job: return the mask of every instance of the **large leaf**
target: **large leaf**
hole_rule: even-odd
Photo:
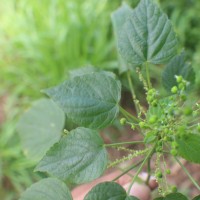
[[[171,88],[176,85],[177,85],[176,79],[175,77],[176,75],[179,76],[181,75],[184,79],[188,81],[192,84],[195,82],[195,74],[193,69],[190,63],[185,62],[185,57],[184,53],[181,53],[181,54],[173,58],[166,66],[166,67],[163,72],[162,77],[163,86],[164,86],[166,90],[171,91]]]
[[[21,200],[72,200],[72,197],[69,190],[65,184],[59,180],[54,178],[46,178],[34,184],[23,193],[20,199]]]
[[[102,128],[112,123],[116,117],[119,111],[119,107],[118,105],[121,95],[121,85],[119,81],[115,80],[110,74],[103,72],[97,72],[95,73],[85,74],[81,76],[78,76],[58,86],[45,90],[45,93],[49,96],[56,102],[57,102],[66,113],[69,118],[74,122],[82,126],[87,127],[98,129],[98,128]]]
[[[196,163],[200,163],[200,136],[198,135],[192,134],[188,134],[186,137],[176,138],[176,142],[178,143],[178,151],[179,155],[186,159],[187,160]]]
[[[72,183],[79,184],[91,181],[97,178],[102,175],[102,174],[106,168],[107,164],[107,153],[105,148],[103,145],[103,141],[97,132],[86,128],[78,128],[71,131],[68,135],[61,139],[59,143],[55,144],[47,153],[46,155],[40,162],[36,168],[36,171],[48,172],[48,173],[57,177],[63,180],[67,180],[67,181]]]
[[[64,113],[55,103],[48,99],[42,99],[37,101],[36,101],[30,109],[22,115],[17,125],[17,130],[20,136],[23,147],[25,152],[31,159],[35,159],[37,160],[42,158],[45,154],[48,149],[60,139],[65,120],[65,116]]]
[[[84,199],[85,200],[139,200],[136,197],[130,196],[127,195],[126,192],[122,186],[114,182],[105,182],[97,185],[88,193]]]
[[[177,47],[177,42],[176,35],[173,30],[171,23],[165,14],[161,11],[159,7],[150,0],[141,0],[139,4],[132,12],[130,16],[126,21],[122,29],[118,39],[118,48],[120,53],[125,60],[130,63],[138,65],[142,65],[145,61],[154,64],[161,64],[165,63],[171,59],[172,57],[176,55],[177,50],[176,45]]]
[[[119,38],[119,36],[121,32],[122,28],[125,23],[127,18],[128,18],[132,11],[131,7],[129,7],[126,3],[122,3],[124,4],[118,9],[112,13],[111,17],[114,31],[116,38]],[[125,61],[121,56],[120,54],[119,57],[119,67],[120,73],[122,73],[132,68],[132,66]]]
[[[153,200],[188,200],[183,194],[179,193],[172,193],[170,194],[169,194],[165,197],[159,197]]]

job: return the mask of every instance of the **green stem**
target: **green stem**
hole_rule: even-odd
[[[191,181],[196,187],[199,191],[200,190],[200,186],[199,185],[194,179],[185,167],[180,161],[177,157],[174,157],[175,159],[179,164],[187,175]]]
[[[145,142],[141,141],[132,141],[130,142],[126,142],[116,143],[108,144],[104,144],[105,147],[111,147],[116,146],[120,146],[128,144],[140,144]]]
[[[146,75],[148,86],[148,88],[151,88],[151,85],[149,71],[148,63],[147,61],[145,65],[146,69]]]
[[[150,165],[151,157],[149,157],[148,162],[148,175],[146,181],[147,186],[149,183],[149,182],[151,175],[151,166]]]
[[[139,108],[136,102],[136,96],[133,85],[131,79],[131,72],[129,71],[128,70],[127,75],[128,81],[132,96],[133,100],[136,110],[137,114],[139,113]]]
[[[153,155],[155,148],[156,144],[152,149],[150,152],[149,150],[149,152],[143,161],[141,165],[133,178],[130,185],[128,189],[128,192],[126,193],[130,194],[130,191],[135,181],[139,174],[142,170],[148,159]]]
[[[128,112],[120,106],[119,109],[120,107],[120,112],[126,117],[130,118],[131,119],[135,121],[133,122],[139,122],[139,120]]]
[[[121,177],[126,174],[133,169],[140,165],[143,161],[141,161],[135,164],[136,165],[131,166],[122,173],[112,180],[112,181],[116,181],[117,180]]]

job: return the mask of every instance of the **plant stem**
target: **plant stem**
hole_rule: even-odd
[[[140,165],[143,161],[141,161],[135,164],[136,165],[131,166],[122,173],[112,180],[112,181],[116,181],[117,180],[121,177],[126,174],[131,170],[135,168]]]
[[[119,109],[120,107],[120,111],[125,117],[132,118],[130,119],[134,120],[134,122],[139,122],[139,120],[128,112],[120,106]]]
[[[131,79],[131,71],[128,71],[127,74],[128,81],[132,96],[135,107],[137,114],[139,113],[139,108],[136,102],[136,96],[133,85]]]
[[[195,179],[194,181],[194,179],[191,175],[186,168],[180,161],[177,157],[174,157],[175,159],[182,168],[187,175],[191,181],[196,187],[199,191],[200,190],[200,186],[199,185],[196,181]]]
[[[145,142],[143,141],[132,141],[130,142],[126,142],[116,143],[108,144],[104,144],[105,147],[111,147],[116,146],[120,146],[128,144],[140,144]]]
[[[149,152],[143,161],[141,165],[133,178],[130,185],[128,189],[128,192],[126,193],[130,194],[130,191],[135,181],[139,174],[142,170],[148,159],[153,155],[155,148],[156,144],[152,149],[150,152],[149,150]]]
[[[151,88],[151,85],[149,71],[148,63],[147,61],[145,65],[146,71],[146,75],[148,86],[148,88]]]

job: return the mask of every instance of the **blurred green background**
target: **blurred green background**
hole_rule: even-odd
[[[11,200],[18,199],[20,193],[33,182],[40,179],[40,174],[33,173],[34,163],[24,156],[17,133],[16,134],[15,126],[19,116],[35,99],[42,97],[40,90],[44,88],[58,84],[69,76],[69,71],[80,67],[92,65],[99,68],[111,70],[118,73],[118,64],[116,46],[110,18],[111,13],[121,5],[122,0],[89,0],[85,1],[79,0],[1,0],[0,5],[0,117],[0,193],[1,200]],[[200,64],[200,1],[196,0],[156,0],[160,4],[163,10],[167,12],[174,25],[181,44],[185,49],[188,58],[191,62],[197,74],[197,91],[200,91],[200,70],[197,69]],[[135,6],[139,0],[126,0],[130,5]]]

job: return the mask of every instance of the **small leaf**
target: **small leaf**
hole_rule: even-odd
[[[72,121],[82,126],[92,128],[99,129],[105,127],[113,122],[117,115],[119,111],[119,105],[118,105],[121,95],[121,86],[120,82],[116,80],[110,74],[112,73],[99,72],[94,73],[86,74],[76,77],[71,80],[67,81],[60,85],[49,89],[45,90],[45,93],[58,103]]]
[[[200,200],[200,195],[197,196],[191,200]]]
[[[42,99],[37,101],[36,101],[30,109],[22,115],[17,125],[17,130],[20,136],[21,141],[25,152],[32,159],[36,160],[40,160],[45,154],[48,149],[60,139],[63,127],[64,127],[65,117],[64,113],[55,103],[48,99]]]
[[[154,140],[158,137],[155,135],[155,132],[148,132],[145,136],[144,141],[147,145],[148,144],[154,141],[156,141]]]
[[[200,136],[198,135],[193,134],[189,134],[185,136],[187,137],[176,138],[176,142],[178,143],[178,154],[187,160],[196,163],[200,163]]]
[[[166,67],[163,72],[162,77],[162,81],[164,88],[170,92],[172,87],[178,85],[176,81],[175,75],[180,76],[181,76],[186,80],[192,84],[195,82],[195,75],[194,71],[192,67],[189,63],[185,62],[185,57],[184,53],[181,53],[181,54],[173,58],[166,66]]]
[[[188,200],[183,194],[179,193],[170,193],[172,194],[168,194],[164,199],[165,200]]]
[[[59,180],[54,178],[46,178],[34,184],[24,192],[19,200],[72,200],[72,197],[69,190],[65,184]]]
[[[105,182],[97,185],[88,193],[84,199],[85,200],[140,200],[135,197],[131,196],[127,196],[125,189],[120,185],[114,182]]]
[[[171,58],[175,56],[177,51],[177,42],[176,35],[173,30],[171,23],[165,14],[161,11],[159,7],[150,0],[141,0],[138,6],[134,9],[124,25],[118,38],[118,47],[119,51],[122,56],[127,62],[132,64],[141,65],[145,62],[148,62],[154,64],[162,64],[168,62]]]
[[[183,194],[179,193],[172,193],[170,194],[169,194],[165,197],[160,197],[153,199],[156,200],[188,200]]]
[[[106,168],[107,164],[107,153],[105,148],[103,145],[103,141],[99,135],[96,131],[85,128],[78,128],[73,130],[66,136],[61,139],[59,143],[55,144],[47,153],[45,157],[39,163],[36,168],[36,171],[46,172],[59,178],[75,184],[79,184],[91,181],[97,178],[102,175],[102,174]]]

